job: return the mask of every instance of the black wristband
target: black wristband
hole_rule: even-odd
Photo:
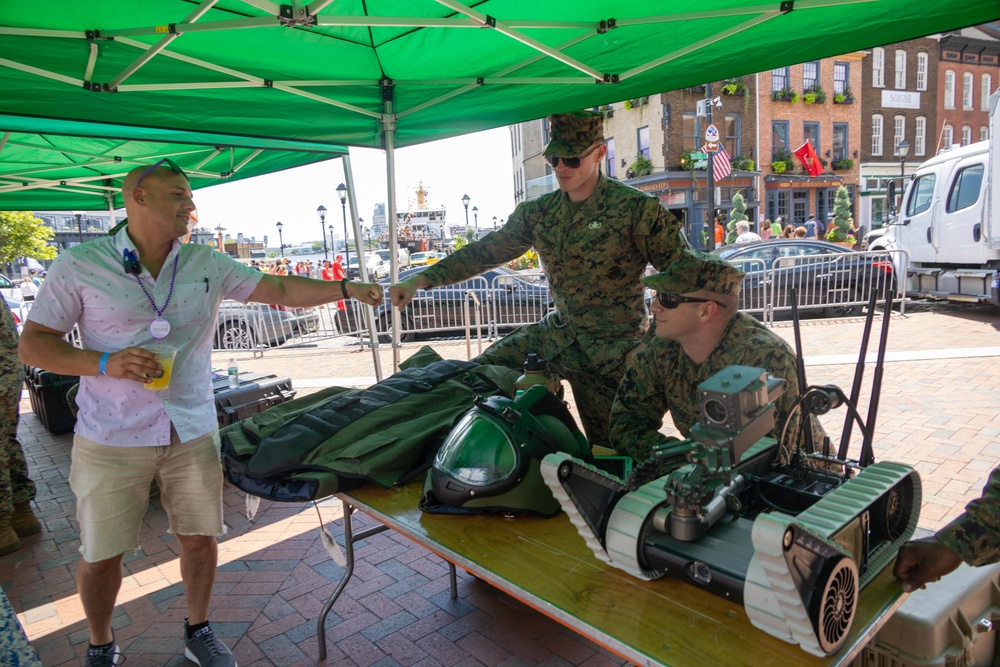
[[[341,288],[344,300],[350,300],[351,298],[347,291],[347,286],[348,280],[346,277],[341,280]]]

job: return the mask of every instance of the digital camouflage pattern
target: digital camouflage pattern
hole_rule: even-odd
[[[978,566],[1000,562],[1000,467],[992,471],[980,498],[972,501],[967,505],[964,513],[940,530],[937,534],[938,539],[970,565]]]
[[[28,476],[27,466],[21,445],[17,439],[17,431],[20,399],[24,373],[17,351],[18,339],[16,324],[5,300],[0,298],[0,369],[0,513],[12,513],[14,504],[30,501],[35,498],[35,486]]]
[[[740,291],[744,274],[730,263],[716,255],[687,248],[664,272],[642,278],[647,286],[660,292],[679,294],[685,294],[698,291],[707,291],[719,294],[737,296]]]
[[[680,222],[654,198],[601,174],[595,191],[573,215],[566,195],[560,190],[519,205],[502,228],[466,246],[421,272],[435,286],[457,283],[519,257],[532,247],[538,252],[550,286],[557,315],[550,314],[543,322],[523,327],[494,344],[480,358],[481,362],[520,369],[529,351],[548,359],[551,368],[570,381],[585,431],[592,444],[608,444],[607,418],[615,387],[622,376],[626,354],[638,344],[649,325],[643,303],[644,290],[640,279],[649,263],[662,272],[687,245],[680,233]]]
[[[617,390],[610,416],[611,445],[618,453],[630,455],[638,462],[645,461],[653,448],[668,442],[668,437],[658,432],[663,425],[664,415],[669,412],[676,427],[686,439],[690,436],[692,426],[699,421],[698,385],[728,366],[739,365],[763,368],[772,376],[786,380],[785,392],[776,400],[775,423],[780,428],[799,394],[795,354],[788,344],[746,313],[738,313],[726,329],[718,345],[703,363],[695,364],[683,351],[679,343],[663,338],[652,338],[636,356]],[[780,448],[779,463],[788,463],[797,443],[800,419],[797,410],[787,429],[788,436]],[[819,443],[823,433],[821,426],[813,421],[815,442]]]
[[[544,151],[544,156],[573,157],[582,155],[589,148],[599,141],[603,141],[603,116],[598,113],[587,111],[583,111],[575,113],[554,114],[547,117],[550,124],[550,141]]]

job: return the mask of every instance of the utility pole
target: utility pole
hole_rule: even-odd
[[[709,231],[708,238],[707,251],[715,250],[715,213],[714,190],[714,160],[716,151],[710,151],[706,150],[707,158],[707,162],[708,206],[707,210],[708,218],[708,227]],[[712,125],[712,93],[711,82],[705,83],[706,128]]]

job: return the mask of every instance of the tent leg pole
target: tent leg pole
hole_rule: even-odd
[[[398,282],[398,228],[396,212],[395,169],[395,151],[394,147],[395,129],[394,104],[392,100],[386,100],[383,118],[383,135],[386,152],[386,172],[388,197],[386,214],[388,219],[389,229],[389,243],[391,254],[391,283]],[[392,328],[392,353],[393,373],[398,372],[400,361],[400,312],[390,304]]]

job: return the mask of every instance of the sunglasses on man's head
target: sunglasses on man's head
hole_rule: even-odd
[[[561,160],[565,166],[571,169],[575,169],[580,168],[581,160],[594,152],[600,145],[599,144],[592,147],[581,155],[574,157],[566,157],[546,156],[546,159],[553,168],[556,168]]]
[[[657,292],[656,297],[662,307],[666,309],[675,309],[680,303],[700,303],[713,302],[721,306],[725,306],[719,302],[712,299],[693,297],[687,297],[675,293],[665,292]]]
[[[165,164],[173,171],[187,178],[186,174],[183,171],[178,165],[168,158],[163,158],[152,165],[142,172],[136,182],[135,187],[139,187],[143,179],[157,169]]]

